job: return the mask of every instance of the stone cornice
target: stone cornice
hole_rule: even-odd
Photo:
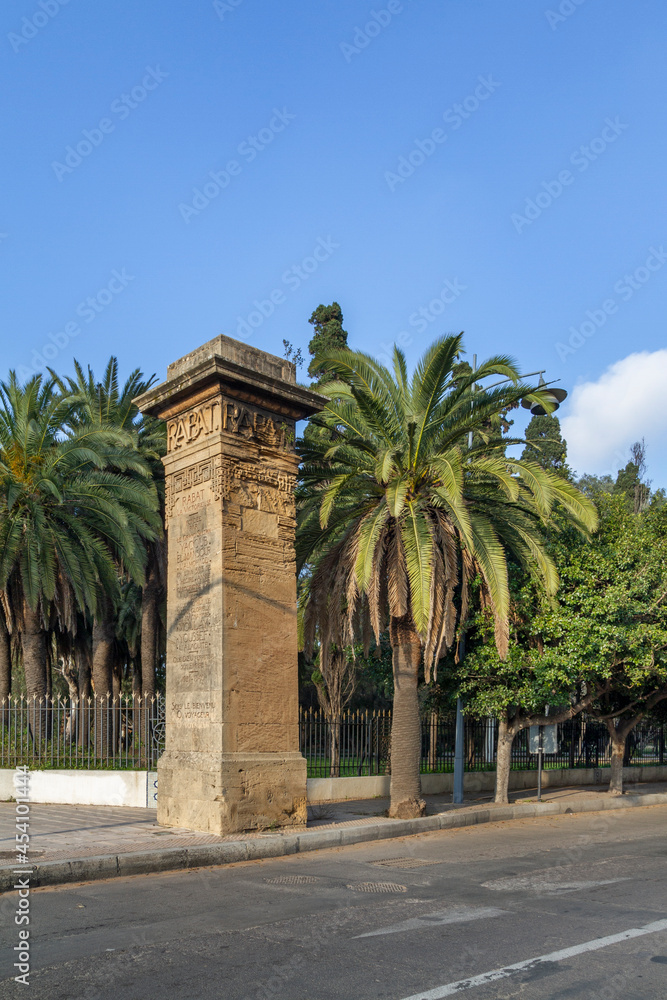
[[[215,354],[184,370],[133,400],[141,412],[149,413],[157,417],[164,417],[190,405],[193,396],[209,387],[216,387],[233,398],[264,407],[283,416],[298,420],[320,411],[327,403],[326,397],[265,371],[259,371],[231,359]],[[170,370],[178,370],[176,365],[171,365]]]

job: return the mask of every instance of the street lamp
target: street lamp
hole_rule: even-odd
[[[536,401],[532,402],[527,399],[522,399],[521,403],[524,408],[529,409],[534,416],[541,415],[545,415],[556,410],[568,395],[566,390],[554,387],[546,384],[542,376],[543,373],[535,373],[540,375],[540,379],[538,387],[542,401],[552,404],[550,410],[545,409],[541,402]]]
[[[464,800],[464,728],[463,699],[458,696],[456,709],[455,748],[452,803],[461,804]],[[556,410],[568,395],[566,390],[554,387],[544,381],[543,376],[545,370],[529,373],[524,378],[540,375],[538,389],[541,398],[537,401],[532,401],[526,398],[522,399],[521,403],[524,408],[529,409],[533,416],[545,415]],[[459,643],[459,663],[465,655],[465,632],[462,633]],[[507,378],[487,387],[489,389],[513,380]],[[473,438],[472,429],[468,435],[468,447],[472,448]],[[477,355],[473,355],[473,374],[477,367]],[[549,410],[544,407],[543,403],[551,404]]]

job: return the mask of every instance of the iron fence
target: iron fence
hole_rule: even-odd
[[[10,697],[0,703],[0,769],[26,765],[34,769],[155,769],[165,744],[165,696],[158,695],[151,699],[129,697],[76,699]],[[348,712],[338,719],[328,719],[321,711],[299,711],[300,750],[307,759],[309,778],[390,774],[391,711]],[[558,753],[545,754],[544,768],[597,768],[610,766],[611,742],[605,725],[581,715],[558,726]],[[421,773],[454,771],[455,718],[433,712],[422,717]],[[496,761],[497,723],[495,719],[466,719],[464,733],[464,766],[467,771],[494,770]],[[627,739],[626,766],[667,764],[665,724],[644,719]],[[538,756],[530,752],[528,730],[523,730],[515,739],[512,754],[513,769],[536,769]]]
[[[338,719],[327,719],[323,713],[312,711],[300,711],[300,750],[308,761],[308,777],[331,777],[362,775],[378,775],[389,773],[389,762],[391,715],[389,711],[371,712],[348,712]]]
[[[0,702],[0,768],[13,768],[24,764],[33,769],[138,769],[155,770],[158,758],[164,749],[164,699],[160,696],[149,699],[120,696],[115,698],[106,696],[77,699],[11,697]]]
[[[391,712],[348,712],[339,719],[329,721],[320,711],[300,712],[300,748],[307,760],[309,777],[372,775],[390,773],[390,744]],[[604,724],[580,715],[558,726],[558,753],[544,755],[544,768],[597,768],[611,766],[611,739]],[[421,773],[454,771],[455,717],[431,712],[422,717]],[[466,771],[495,770],[498,733],[496,719],[466,719],[464,727],[464,766]],[[657,765],[667,763],[665,724],[644,719],[629,736],[626,745],[625,766]],[[512,769],[537,769],[537,754],[530,752],[528,730],[522,730],[515,739],[512,754]]]

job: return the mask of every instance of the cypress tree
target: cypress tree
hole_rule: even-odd
[[[567,445],[561,434],[560,422],[558,418],[549,414],[533,416],[526,430],[525,437],[526,445],[522,454],[522,460],[538,462],[543,468],[553,471],[566,478],[570,478],[571,472],[567,464]]]
[[[343,328],[343,316],[341,308],[337,301],[327,306],[320,304],[310,317],[309,322],[314,328],[314,333],[309,343],[308,348],[310,354],[313,358],[308,369],[308,374],[314,379],[316,384],[323,384],[332,379],[332,375],[318,368],[315,359],[317,355],[326,350],[348,347],[347,339],[348,334]]]

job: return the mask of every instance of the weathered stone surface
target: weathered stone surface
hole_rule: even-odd
[[[295,422],[322,407],[322,398],[296,384],[294,365],[225,337],[218,337],[168,367],[168,381],[136,400],[141,409],[167,420],[168,453],[165,458],[168,567],[167,713],[166,750],[158,765],[158,822],[221,833],[275,826],[299,826],[306,821],[306,764],[298,749],[298,715],[294,488],[298,463],[294,448]]]

